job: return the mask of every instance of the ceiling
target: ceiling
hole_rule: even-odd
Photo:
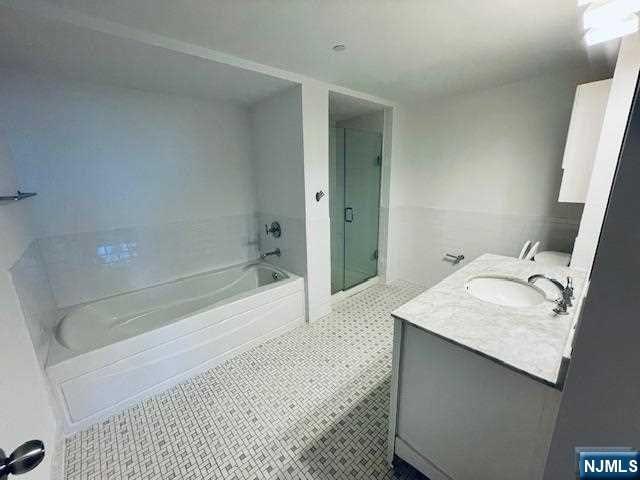
[[[25,71],[88,82],[221,101],[228,101],[248,106],[294,85],[292,82],[220,63],[71,25],[67,23],[43,19],[0,6],[0,67],[14,70]]]
[[[329,115],[331,120],[337,122],[376,112],[384,111],[384,107],[373,102],[355,97],[334,92],[329,92]]]
[[[78,10],[90,15],[209,48],[349,88],[397,101],[413,101],[418,98],[473,90],[517,80],[539,73],[562,68],[591,68],[599,74],[607,67],[605,58],[590,59],[581,41],[581,30],[576,0],[539,0],[532,2],[515,0],[178,0],[46,0],[51,3]],[[348,49],[337,54],[330,47],[342,42]]]

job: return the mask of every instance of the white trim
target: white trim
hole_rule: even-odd
[[[308,322],[312,323],[322,319],[329,315],[331,312],[332,299],[321,303],[314,306],[309,305],[308,310],[309,310],[308,317]]]
[[[331,306],[337,303],[361,292],[382,282],[379,276],[376,276],[360,284],[355,286],[350,289],[337,292],[331,296]]]
[[[392,466],[395,452],[395,444],[397,429],[397,419],[400,366],[404,329],[404,321],[394,317],[394,329],[392,359],[392,368],[390,390],[389,430],[388,436],[387,455],[387,461]]]

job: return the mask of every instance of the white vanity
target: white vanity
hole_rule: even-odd
[[[573,280],[575,302],[581,297],[583,274],[569,268],[542,266],[533,262],[495,255],[484,255],[392,313],[395,322],[389,441],[389,461],[398,455],[433,480],[537,480],[541,477],[557,411],[568,360],[577,306],[568,307],[566,316],[554,314],[553,309],[559,306],[552,301],[560,296],[560,289],[547,280],[538,279],[532,287],[527,280],[533,275],[542,274],[566,284],[568,276]]]

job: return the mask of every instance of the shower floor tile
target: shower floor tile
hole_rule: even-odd
[[[398,465],[393,471],[385,462],[393,327],[389,312],[422,292],[421,288],[404,282],[387,286],[377,285],[334,306],[332,314],[318,322],[304,326],[255,348],[173,388],[133,405],[124,411],[65,439],[65,480],[237,479],[242,480],[265,479],[425,479],[407,464]]]

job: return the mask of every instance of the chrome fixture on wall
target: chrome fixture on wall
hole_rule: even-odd
[[[0,201],[18,201],[23,199],[32,197],[38,195],[35,193],[30,193],[22,192],[18,190],[15,195],[7,196],[0,196]]]
[[[31,440],[21,445],[13,451],[9,457],[6,457],[4,450],[0,449],[0,480],[6,480],[9,475],[18,475],[26,473],[32,470],[38,466],[44,458],[45,454],[45,447],[43,442],[39,440]]]
[[[267,237],[271,234],[274,238],[278,238],[281,236],[282,232],[279,222],[275,221],[273,222],[272,222],[270,226],[266,224],[265,225],[265,233]]]
[[[262,253],[260,256],[263,260],[268,257],[271,256],[275,256],[280,257],[281,255],[281,250],[278,248],[276,248],[276,249],[270,252]]]
[[[464,254],[456,255],[450,253],[446,253],[445,256],[445,260],[448,261],[454,265],[457,265],[462,262],[465,258]]]

